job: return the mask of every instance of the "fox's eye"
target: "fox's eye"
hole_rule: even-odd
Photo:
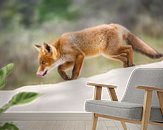
[[[45,61],[41,61],[41,65],[42,63],[43,65],[47,63]]]

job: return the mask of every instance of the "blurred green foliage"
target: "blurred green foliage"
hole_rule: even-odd
[[[78,16],[78,12],[72,5],[71,7],[72,1],[73,0],[1,0],[0,3],[0,28],[7,29],[13,29],[15,25],[16,26],[17,26],[21,25],[25,27],[33,27],[41,22],[46,21],[52,19],[66,19],[70,20],[74,19]]]
[[[34,92],[21,92],[17,94],[11,98],[9,102],[4,105],[0,108],[0,114],[4,112],[13,106],[18,105],[26,104],[27,103],[31,102],[37,98],[39,94]],[[0,126],[0,130],[19,130],[19,129],[15,124],[11,123],[6,123],[2,126]]]
[[[54,19],[66,19],[70,20],[75,18],[76,16],[77,18],[77,14],[76,10],[73,10],[71,6],[72,2],[72,0],[42,0],[40,4],[39,3],[38,12],[38,17],[40,21],[45,21],[53,18]]]
[[[16,26],[23,25],[23,26],[28,27],[34,24],[36,16],[36,11],[35,9],[38,3],[38,1],[36,0],[27,0],[29,1],[23,0],[1,0],[0,3],[0,28],[7,29],[13,29],[15,25]]]
[[[11,107],[15,105],[20,105],[25,104],[31,102],[37,98],[39,94],[35,92],[21,92],[12,97],[12,99],[10,99],[10,101],[0,108],[0,114],[4,112],[10,108]]]
[[[30,102],[34,100],[38,97],[39,94],[34,92],[21,92],[12,97],[12,99],[7,103],[0,108],[0,114],[4,112],[11,107],[15,105],[25,104]],[[0,70],[0,89],[2,89],[5,85],[7,76],[12,72],[14,65],[14,63],[13,65],[12,63],[7,65],[1,69]],[[6,123],[2,126],[0,126],[0,130],[19,130],[15,124],[11,123]]]
[[[9,104],[15,105],[19,105],[28,103],[32,101],[38,97],[38,93],[34,92],[21,92],[19,93],[12,97],[12,98],[9,102],[11,103]]]
[[[17,128],[17,126],[15,124],[11,123],[6,123],[2,126],[0,126],[0,130],[19,130],[19,128]]]
[[[14,65],[15,64],[10,63],[12,64],[9,64],[4,67],[0,69],[0,89],[1,89],[5,86],[6,82],[6,79],[8,75],[12,72]]]
[[[10,101],[0,108],[0,114],[2,113],[11,107],[15,105],[18,105],[28,103],[32,101],[37,98],[39,94],[35,92],[21,92],[12,97],[12,99]],[[4,67],[0,69],[0,89],[1,89],[5,86],[6,82],[6,80],[7,76],[11,73],[14,67],[14,65],[15,64],[11,63],[9,64]]]

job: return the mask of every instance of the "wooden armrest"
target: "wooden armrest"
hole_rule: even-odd
[[[100,84],[96,83],[92,83],[88,82],[87,85],[91,86],[102,87],[106,87],[112,89],[117,88],[117,86],[112,85]]]
[[[142,120],[142,124],[148,123],[150,119],[151,108],[152,98],[152,94],[154,90],[155,92],[156,90],[159,101],[160,106],[162,114],[163,114],[163,89],[158,87],[144,86],[139,86],[136,88],[145,90],[144,99],[143,111]]]
[[[154,91],[163,92],[163,89],[158,87],[154,87],[144,86],[139,86],[135,88],[140,89],[142,89],[148,91]]]
[[[100,84],[96,83],[92,83],[88,82],[87,85],[92,86],[96,87],[95,88],[95,92],[94,97],[95,100],[100,100],[101,99],[101,95],[102,87],[106,87],[109,93],[110,97],[112,101],[118,101],[117,94],[116,96],[115,88],[117,88],[117,86],[112,85]]]

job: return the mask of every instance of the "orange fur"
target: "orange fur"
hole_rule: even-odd
[[[71,32],[63,34],[57,41],[53,42],[50,44],[45,44],[41,46],[38,45],[36,46],[39,51],[39,57],[40,65],[38,71],[38,75],[44,76],[52,67],[58,67],[58,71],[62,78],[66,80],[72,79],[76,79],[79,76],[82,65],[85,56],[86,57],[100,55],[117,60],[119,60],[123,62],[123,66],[126,67],[133,66],[133,49],[137,50],[146,55],[153,58],[158,58],[163,56],[163,55],[159,53],[145,43],[134,35],[124,27],[120,25],[116,24],[104,24],[106,25],[101,25],[94,27],[89,28],[79,31],[75,32]],[[72,76],[68,77],[65,72],[65,70],[69,69],[69,68],[73,67]],[[42,60],[44,63],[46,64],[42,64]],[[125,42],[128,44],[123,44]]]

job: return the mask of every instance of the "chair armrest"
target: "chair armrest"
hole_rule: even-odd
[[[95,88],[95,92],[94,97],[95,100],[99,99],[97,100],[101,99],[101,97],[102,87],[106,87],[109,93],[109,95],[112,101],[118,101],[117,94],[116,96],[115,88],[117,88],[117,86],[111,85],[102,84],[92,83],[88,82],[90,83],[87,83],[87,85],[96,87]]]
[[[139,86],[135,88],[140,89],[142,89],[146,91],[154,91],[163,92],[163,89],[158,87],[145,86]]]
[[[158,87],[144,86],[139,86],[135,88],[142,89],[145,91],[144,98],[143,113],[142,119],[142,123],[147,123],[149,122],[151,110],[152,96],[153,91],[156,91],[157,93],[157,94],[159,101],[162,114],[163,114],[163,101],[162,103],[163,99],[163,89]]]
[[[89,86],[102,87],[106,87],[112,89],[117,88],[117,86],[111,85],[101,84],[88,82],[87,85]]]

